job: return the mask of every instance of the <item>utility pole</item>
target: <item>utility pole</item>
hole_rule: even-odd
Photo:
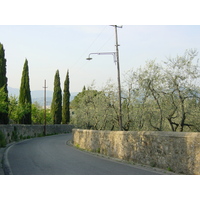
[[[115,27],[115,31],[116,45],[116,57],[117,63],[118,79],[118,89],[119,105],[119,127],[122,132],[122,114],[121,99],[121,88],[120,77],[120,73],[119,58],[119,53],[118,46],[121,46],[118,43],[118,39],[117,28],[122,28],[122,26],[113,25],[111,25]]]
[[[46,80],[44,80],[44,88],[43,86],[44,90],[44,135],[46,135],[46,87],[47,89],[46,84]]]

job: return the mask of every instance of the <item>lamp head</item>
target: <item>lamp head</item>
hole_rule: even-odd
[[[91,60],[93,59],[89,57],[87,58],[85,59],[87,60]]]

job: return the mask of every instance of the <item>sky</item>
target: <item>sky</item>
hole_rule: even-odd
[[[0,23],[0,41],[4,46],[7,63],[7,68],[8,86],[15,88],[19,88],[23,66],[26,58],[27,58],[29,65],[30,86],[32,90],[42,90],[44,85],[44,78],[47,82],[48,90],[53,90],[54,75],[58,68],[60,72],[61,82],[62,89],[67,70],[69,70],[70,76],[70,92],[80,92],[84,86],[90,86],[94,79],[96,82],[96,87],[101,88],[106,82],[110,78],[117,82],[117,70],[111,55],[102,56],[94,55],[91,61],[85,60],[89,53],[115,51],[115,41],[114,28],[108,25],[113,24],[123,25],[123,29],[118,29],[119,49],[121,76],[123,82],[123,75],[128,70],[144,66],[146,61],[155,59],[158,63],[170,56],[175,57],[184,53],[186,49],[194,48],[200,51],[199,0],[193,0],[188,1],[180,0],[139,0],[108,1],[80,0],[67,1],[65,0],[17,0],[7,0],[1,2]],[[76,193],[76,198],[82,198],[85,196],[93,198],[93,193],[88,196],[88,187],[92,191],[98,193],[99,199],[104,198],[106,193],[99,193],[99,188],[104,184],[105,188],[109,188],[110,194],[106,194],[113,199],[129,198],[133,196],[133,187],[134,189],[134,196],[144,199],[151,198],[160,199],[159,193],[165,193],[165,199],[171,198],[171,193],[166,193],[166,188],[170,187],[173,192],[174,197],[186,199],[191,198],[195,199],[198,195],[198,184],[193,177],[189,176],[181,178],[165,176],[150,177],[144,176],[133,177],[129,176],[123,177],[100,177],[87,177],[87,182],[84,177],[76,176],[58,178],[54,177],[48,182],[41,177],[34,178],[27,177],[28,184],[25,185],[27,193],[38,183],[48,186],[48,189],[52,187],[52,182],[57,182],[53,186],[53,191],[47,194],[46,189],[38,190],[41,198],[41,190],[43,197],[54,198],[59,198],[60,195],[66,196],[66,190],[60,190],[61,187],[69,188],[70,194]],[[21,180],[20,176],[20,180],[16,179],[8,182],[6,178],[2,181],[3,185],[12,184],[14,190],[13,194],[15,199],[16,194],[21,188],[16,187]],[[6,194],[10,192],[8,187],[3,187]],[[187,188],[183,193],[177,192],[183,188]],[[155,188],[159,191],[158,195],[155,194]],[[27,199],[26,191],[23,198],[21,199]],[[77,188],[81,191],[77,194]],[[54,189],[57,185],[58,191]],[[144,193],[144,187],[147,192]]]
[[[57,69],[60,71],[61,86],[62,90],[67,71],[69,69],[70,79],[70,92],[80,92],[84,85],[87,87],[94,83],[97,89],[101,89],[106,83],[108,79],[112,79],[114,83],[117,82],[117,67],[113,61],[113,55],[93,55],[91,61],[87,61],[86,59],[90,53],[109,52],[115,52],[115,34],[114,27],[107,25],[0,25],[0,41],[3,45],[5,50],[5,56],[7,60],[7,68],[8,86],[15,88],[19,88],[20,86],[22,71],[25,60],[28,59],[30,83],[31,90],[43,90],[44,82],[46,78],[48,90],[53,90],[54,75]],[[165,61],[167,57],[175,57],[178,55],[183,55],[186,49],[195,49],[200,50],[200,25],[123,25],[123,28],[118,28],[119,54],[121,77],[123,83],[124,75],[130,69],[136,69],[145,65],[146,61],[156,59],[157,62]]]

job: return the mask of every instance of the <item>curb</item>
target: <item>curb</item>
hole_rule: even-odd
[[[6,175],[4,174],[3,165],[3,156],[5,149],[5,147],[1,147],[0,150],[0,175]]]
[[[6,147],[4,151],[3,157],[2,161],[3,160],[2,164],[3,170],[5,175],[13,175],[12,170],[11,170],[9,162],[7,157],[9,149],[16,143],[12,143],[10,144]]]
[[[168,171],[165,169],[155,167],[151,167],[151,166],[138,163],[131,162],[121,159],[113,157],[108,156],[104,154],[99,153],[85,150],[75,146],[72,144],[72,140],[68,140],[66,143],[66,145],[68,145],[80,151],[87,152],[85,153],[91,154],[95,156],[111,160],[115,162],[121,163],[124,164],[131,165],[137,168],[141,169],[141,168],[152,171],[160,173],[163,175],[183,175],[185,174],[180,174]]]
[[[5,176],[6,175],[13,175],[12,171],[10,167],[10,165],[8,159],[8,153],[10,148],[17,143],[21,143],[26,141],[29,140],[35,139],[36,138],[31,138],[29,139],[25,139],[17,142],[13,142],[8,144],[7,145],[4,150],[2,158],[2,168]],[[47,135],[50,136],[57,136],[55,135]],[[60,133],[63,134],[68,134],[66,133]],[[39,137],[35,137],[37,138]]]

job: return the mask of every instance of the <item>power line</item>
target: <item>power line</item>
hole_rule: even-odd
[[[82,59],[84,56],[93,45],[105,30],[107,27],[107,25],[106,25],[99,34],[90,45],[84,52],[84,53],[81,54],[81,55],[77,60],[72,66],[72,69],[81,59],[82,61]]]
[[[75,66],[75,64],[76,64],[81,60],[82,60],[83,55],[85,59],[85,55],[97,40],[105,30],[108,26],[106,25],[103,29],[91,44],[84,52],[76,62],[73,66]],[[114,36],[113,32],[111,36],[111,37],[108,38],[108,40],[106,40],[106,42],[99,48],[97,52],[98,52],[111,40]],[[89,63],[87,62],[86,62],[80,66],[75,72],[75,73],[84,67]]]
[[[114,37],[114,34],[112,34],[110,38],[95,52],[99,52],[110,40]]]

